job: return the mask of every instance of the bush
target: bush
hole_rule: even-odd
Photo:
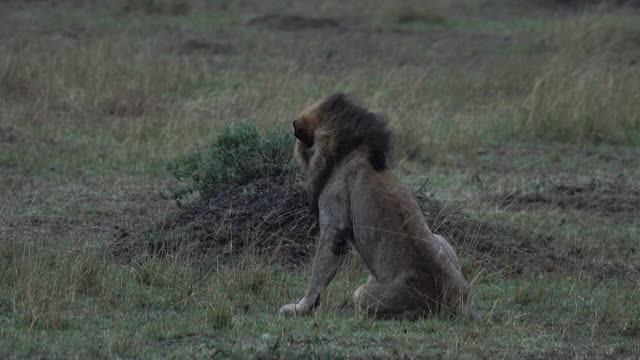
[[[172,192],[172,198],[179,201],[194,193],[206,198],[221,190],[226,186],[232,186],[244,185],[262,178],[282,176],[292,172],[292,149],[293,139],[290,134],[275,130],[268,131],[265,135],[260,135],[254,121],[242,121],[225,126],[218,137],[214,137],[208,145],[198,149],[185,157],[170,162],[167,167],[169,172],[179,180],[185,182],[184,186]]]

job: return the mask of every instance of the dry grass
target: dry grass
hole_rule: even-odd
[[[637,192],[640,94],[637,9],[609,7],[556,11],[507,0],[483,5],[469,1],[406,2],[398,4],[333,1],[284,3],[280,1],[218,3],[164,0],[86,6],[2,3],[0,11],[0,124],[0,217],[0,357],[151,357],[192,356],[286,357],[357,356],[534,357],[626,357],[640,352],[637,239],[639,226],[633,207]],[[352,316],[351,293],[366,277],[362,264],[351,258],[328,291],[318,315],[305,320],[276,318],[277,307],[303,293],[308,270],[304,263],[297,272],[280,266],[284,252],[270,247],[269,258],[250,246],[266,240],[282,245],[287,241],[252,228],[247,250],[233,252],[235,231],[227,231],[222,248],[194,258],[193,243],[184,242],[195,235],[216,236],[195,222],[178,231],[140,236],[175,208],[157,194],[175,184],[164,173],[164,162],[208,142],[226,123],[251,118],[263,130],[279,125],[288,130],[289,119],[304,106],[334,91],[352,92],[371,108],[388,115],[395,133],[398,174],[417,188],[429,177],[428,190],[450,200],[434,220],[434,228],[450,234],[468,275],[479,275],[474,290],[474,305],[487,316],[479,323],[437,317],[417,322],[377,322]],[[114,243],[141,240],[156,245],[166,238],[177,241],[159,257],[146,247],[132,259],[113,253]],[[238,201],[263,201],[266,215],[275,201],[249,189],[229,189],[226,210],[237,208]],[[250,18],[281,13],[296,15],[297,29],[277,24],[251,25]],[[307,17],[331,19],[332,27],[304,27]],[[582,206],[614,202],[623,195],[622,207]],[[580,185],[585,178],[595,184],[593,189]],[[552,192],[559,183],[565,193]]]
[[[532,137],[548,139],[565,142],[605,142],[615,144],[637,144],[639,140],[640,118],[638,104],[634,99],[640,91],[640,72],[633,69],[622,69],[605,65],[570,64],[564,58],[554,58],[545,65],[548,70],[537,77],[536,82],[524,103],[522,119],[520,125],[522,131]]]
[[[103,279],[103,273],[106,269],[104,263],[91,252],[90,247],[84,246],[76,250],[70,250],[65,253],[54,252],[50,253],[38,246],[31,244],[21,245],[13,241],[2,245],[4,261],[2,272],[2,287],[8,292],[7,296],[13,299],[12,307],[17,314],[23,326],[28,329],[62,329],[68,326],[68,320],[67,305],[75,302],[81,297],[94,293],[100,293]]]
[[[518,53],[480,65],[482,72],[465,68],[465,64],[424,72],[412,67],[398,67],[388,70],[329,74],[320,78],[293,68],[283,73],[264,72],[248,73],[237,67],[218,69],[202,56],[163,56],[160,44],[111,34],[78,44],[80,40],[58,39],[53,50],[47,43],[16,40],[6,48],[7,55],[0,65],[0,93],[16,107],[29,104],[30,122],[37,123],[64,112],[65,122],[75,118],[73,126],[95,126],[93,121],[83,124],[78,120],[98,117],[107,122],[127,127],[126,135],[110,128],[115,142],[128,141],[127,149],[138,148],[133,156],[146,152],[162,152],[182,146],[176,140],[196,138],[182,144],[183,150],[191,143],[200,141],[197,134],[206,129],[218,129],[228,119],[254,118],[263,127],[280,124],[305,105],[335,90],[354,90],[367,104],[390,116],[398,135],[397,146],[400,158],[423,158],[438,163],[451,163],[450,154],[478,144],[495,142],[516,136],[523,140],[545,139],[566,142],[601,142],[617,144],[635,144],[638,140],[638,103],[632,100],[638,92],[639,74],[631,47],[640,32],[623,12],[606,12],[582,15],[566,21],[553,19],[539,24],[546,29],[536,37],[542,45],[533,57],[523,58]],[[47,135],[56,134],[54,140],[64,137],[60,123],[49,120]],[[19,113],[7,123],[18,128],[25,125],[23,115]],[[144,143],[151,135],[158,144]],[[309,88],[299,91],[300,83]]]
[[[86,46],[79,47],[61,40],[53,50],[46,44],[26,45],[9,50],[7,60],[4,66],[3,88],[6,93],[14,89],[12,98],[39,104],[46,110],[61,110],[70,115],[77,114],[106,115],[138,117],[161,109],[167,95],[176,90],[177,84],[181,79],[180,65],[172,62],[156,62],[149,48],[142,48],[127,40],[106,36],[92,41]]]
[[[611,13],[584,14],[565,21],[552,23],[547,36],[544,40],[553,51],[540,64],[533,77],[529,93],[525,99],[519,127],[530,136],[566,142],[605,142],[617,144],[637,144],[640,125],[640,108],[635,98],[640,91],[640,70],[635,64],[635,57],[640,55],[632,44],[640,39],[640,28],[634,25],[631,18],[625,12],[615,11]]]

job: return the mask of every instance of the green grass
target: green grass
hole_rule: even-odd
[[[287,271],[278,267],[220,268],[199,267],[179,259],[148,259],[135,266],[122,268],[100,261],[84,261],[55,256],[45,259],[29,271],[20,273],[18,280],[6,276],[20,267],[20,257],[6,267],[3,280],[8,293],[3,293],[4,315],[0,327],[4,339],[4,356],[35,356],[53,353],[63,356],[96,356],[100,354],[112,357],[139,356],[203,356],[218,351],[225,356],[321,356],[330,354],[337,357],[396,356],[400,354],[442,354],[455,357],[500,356],[508,354],[543,354],[549,352],[567,355],[585,350],[593,355],[632,350],[637,343],[634,333],[639,312],[639,294],[616,281],[595,280],[586,275],[532,275],[517,279],[480,280],[474,291],[474,308],[484,314],[484,319],[476,322],[458,318],[435,317],[414,322],[380,321],[357,317],[350,308],[351,293],[364,278],[360,266],[347,266],[331,286],[319,311],[310,318],[298,319],[282,318],[276,314],[277,307],[303,292],[305,273]],[[29,291],[37,288],[50,296],[32,297]],[[42,287],[40,271],[47,274],[46,286]]]
[[[0,358],[79,357],[371,358],[422,357],[469,358],[625,358],[640,353],[640,302],[637,281],[640,265],[637,212],[640,190],[640,82],[637,9],[614,7],[561,8],[541,2],[494,1],[484,7],[473,1],[407,1],[402,4],[329,1],[320,6],[310,1],[287,3],[277,0],[227,3],[167,0],[78,5],[63,1],[56,8],[45,2],[0,4],[0,102],[0,312]],[[164,257],[154,257],[144,248],[140,257],[128,258],[118,251],[118,240],[137,239],[177,209],[166,193],[183,185],[166,172],[166,162],[200,151],[208,160],[183,167],[183,181],[214,159],[223,162],[209,169],[208,179],[232,162],[249,163],[268,152],[269,143],[256,146],[273,127],[286,131],[270,145],[288,149],[290,119],[306,105],[335,91],[353,92],[368,106],[389,116],[395,136],[396,171],[413,190],[423,186],[438,199],[487,225],[529,235],[525,239],[505,237],[505,244],[452,242],[473,285],[473,307],[485,316],[480,321],[436,316],[418,321],[375,321],[354,315],[351,293],[367,278],[358,259],[350,259],[331,285],[317,314],[306,319],[279,318],[278,307],[301,298],[306,286],[308,263],[295,268],[280,259],[261,258],[249,251],[237,258],[213,250],[195,257],[189,244]],[[342,28],[287,31],[249,24],[254,17],[276,13],[335,18]],[[219,136],[242,126],[243,119],[252,119],[245,155],[228,159]],[[255,173],[231,173],[213,184],[188,183],[189,189],[209,193],[250,179]]]

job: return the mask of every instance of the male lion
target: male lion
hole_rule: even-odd
[[[444,238],[431,232],[413,195],[389,170],[390,131],[384,118],[358,105],[345,95],[338,93],[318,102],[302,112],[293,122],[294,132],[296,138],[295,155],[309,181],[310,210],[319,218],[320,238],[307,291],[298,303],[284,305],[279,312],[286,315],[307,315],[319,305],[321,294],[337,272],[349,244],[353,246],[363,260],[370,274],[368,281],[354,292],[356,312],[383,318],[410,318],[438,311],[444,308],[466,312],[469,286],[463,275],[455,252]]]

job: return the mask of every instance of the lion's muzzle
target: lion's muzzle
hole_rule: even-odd
[[[314,138],[312,133],[309,129],[305,129],[297,125],[297,119],[293,121],[294,136],[299,140],[306,146],[308,147],[312,147],[314,142]]]

